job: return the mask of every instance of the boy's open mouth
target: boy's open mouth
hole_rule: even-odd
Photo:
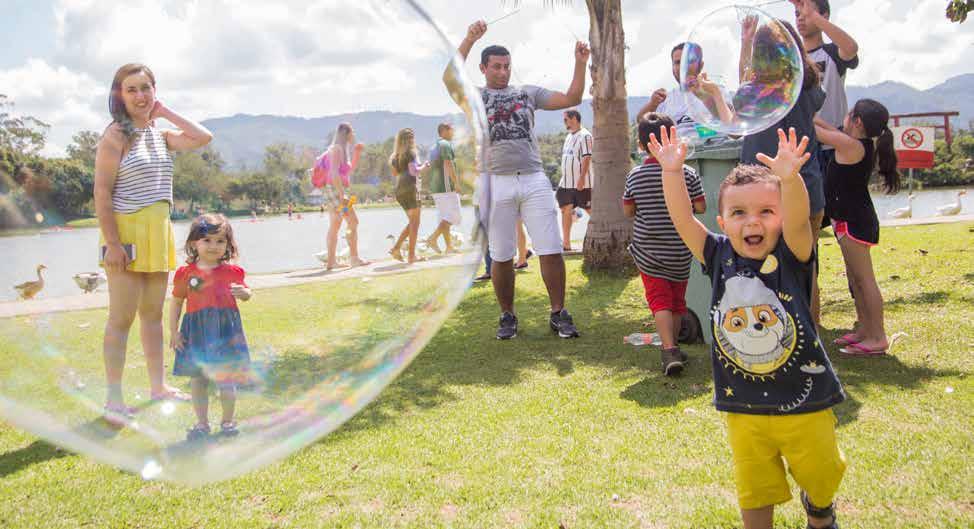
[[[744,241],[746,245],[751,246],[758,246],[762,243],[764,239],[764,235],[753,235],[744,237]]]

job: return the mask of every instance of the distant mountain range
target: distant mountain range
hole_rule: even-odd
[[[262,163],[265,146],[284,141],[300,146],[309,146],[321,150],[330,142],[330,138],[339,123],[347,121],[353,124],[359,140],[368,143],[382,142],[393,136],[400,128],[411,127],[416,131],[418,142],[428,145],[434,142],[437,124],[451,117],[447,115],[431,116],[403,112],[368,111],[315,118],[242,114],[207,120],[203,123],[215,134],[213,145],[231,166],[237,168],[256,168]],[[873,98],[885,104],[893,114],[939,111],[958,111],[961,115],[951,121],[954,127],[967,128],[974,117],[974,74],[962,74],[932,88],[922,91],[902,83],[889,81],[867,87],[849,86],[847,92],[850,103],[864,97]],[[565,131],[560,112],[542,111],[536,114],[536,130],[540,135]],[[591,100],[586,100],[579,106],[584,126],[591,127],[592,122]],[[630,119],[649,98],[640,96],[627,99]]]

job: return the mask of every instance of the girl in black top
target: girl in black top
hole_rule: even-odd
[[[394,150],[389,161],[393,173],[397,178],[395,190],[396,199],[406,213],[408,221],[389,253],[397,260],[405,261],[400,250],[404,242],[408,237],[408,264],[422,259],[417,257],[415,251],[420,220],[420,208],[418,192],[420,173],[430,167],[430,162],[419,163],[414,131],[410,128],[400,129],[396,136]]]
[[[861,99],[845,118],[843,130],[836,129],[819,118],[815,118],[815,127],[819,142],[835,147],[835,159],[831,161],[825,172],[826,214],[830,219],[846,265],[847,275],[854,298],[859,326],[852,332],[837,340],[837,344],[845,346],[839,351],[849,355],[872,356],[885,354],[889,344],[884,328],[883,299],[874,274],[869,248],[879,242],[879,223],[868,189],[869,180],[878,161],[878,173],[882,175],[886,192],[895,194],[900,185],[892,134],[888,126],[889,112],[881,103],[870,99]]]

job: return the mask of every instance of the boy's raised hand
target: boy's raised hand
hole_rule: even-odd
[[[682,172],[683,165],[687,155],[687,148],[686,144],[680,141],[678,136],[676,127],[671,127],[669,134],[665,126],[660,130],[662,138],[658,141],[655,134],[650,134],[648,145],[649,151],[659,163],[664,171],[675,171]]]
[[[799,144],[795,129],[791,127],[787,136],[782,129],[778,129],[779,142],[777,155],[774,159],[760,152],[756,157],[758,161],[770,168],[773,173],[783,180],[797,176],[801,168],[809,159],[811,154],[805,152],[809,141],[808,136],[803,136]]]

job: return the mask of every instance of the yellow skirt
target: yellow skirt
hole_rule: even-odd
[[[160,201],[132,213],[115,213],[121,244],[134,244],[136,259],[128,265],[127,270],[134,272],[167,272],[176,269],[176,248],[174,232],[170,217],[170,204],[166,201]],[[103,234],[100,238],[100,246],[105,244]]]

